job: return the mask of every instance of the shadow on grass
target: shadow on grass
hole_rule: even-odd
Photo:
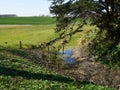
[[[35,79],[40,80],[40,79],[44,80],[55,81],[66,83],[72,83],[75,81],[73,79],[69,78],[59,75],[48,74],[36,73],[32,73],[27,71],[23,71],[10,68],[2,67],[0,67],[0,75],[8,76],[12,76],[12,77],[16,76],[20,76],[26,79]],[[89,82],[82,81],[84,82],[79,82],[77,83],[84,84],[88,84]]]
[[[24,78],[29,80],[30,79],[40,80],[40,79],[44,80],[55,81],[66,83],[71,83],[76,84],[77,82],[77,85],[81,84],[86,85],[84,84],[88,84],[91,82],[85,81],[76,81],[73,79],[66,77],[65,77],[61,75],[46,74],[40,73],[34,73],[26,71],[14,69],[12,68],[1,67],[0,65],[0,75],[9,76],[15,77],[16,76],[20,76]],[[20,56],[25,57],[29,56],[28,53],[24,52],[24,50],[17,49],[19,50],[13,49],[2,49],[9,52],[11,52],[11,53],[16,55],[16,54]],[[0,50],[2,50],[1,48]]]
[[[47,80],[58,81],[68,83],[68,82],[72,82],[73,80],[74,79],[67,78],[60,75],[47,74],[37,73],[32,73],[27,71],[23,71],[10,68],[2,67],[0,67],[0,75],[9,76],[14,76],[12,77],[16,76],[20,76],[26,79],[35,79],[39,80],[40,79]]]

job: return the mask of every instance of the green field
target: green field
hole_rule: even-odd
[[[38,45],[40,43],[48,41],[56,37],[58,35],[54,33],[55,25],[55,20],[51,17],[0,17],[0,45],[6,47],[19,47],[19,41],[22,41],[24,47],[26,47],[32,45]],[[71,46],[69,47],[74,46],[78,43],[77,38],[79,38],[79,33],[78,35],[74,35],[74,36],[70,43],[67,44],[67,48],[69,46]]]
[[[54,33],[54,31],[55,25],[21,25],[23,26],[17,25],[0,25],[0,44],[1,46],[10,47],[19,47],[19,41],[22,41],[24,47],[26,47],[30,45],[38,45],[39,43],[46,42],[58,36],[56,35],[58,34]],[[74,36],[70,43],[67,44],[67,46],[71,46],[71,47],[75,46],[78,42],[79,36],[80,38],[79,34],[78,34],[74,35]]]
[[[54,33],[54,31],[55,25],[53,24],[51,25],[0,25],[0,46],[9,47],[19,48],[19,43],[21,40],[24,48],[25,46],[25,48],[31,45],[37,45],[41,43],[46,42],[53,39],[54,38],[58,36],[58,34]],[[73,47],[73,48],[77,46],[79,42],[79,40],[81,37],[85,37],[82,35],[84,34],[78,33],[74,35],[73,36],[71,40],[67,45],[66,43],[66,48],[69,47]],[[89,27],[85,26],[87,27],[83,27],[88,30]],[[85,31],[83,32],[81,33],[83,33],[87,32]],[[93,28],[95,27],[90,27]]]
[[[54,25],[34,25],[28,26],[22,25],[24,26],[14,25],[4,25],[2,26],[1,24],[0,29],[0,45],[3,46],[7,47],[12,46],[10,47],[15,47],[19,45],[19,41],[22,41],[23,45],[23,46],[27,47],[26,46],[32,45],[36,45],[42,42],[48,41],[49,40],[55,37],[56,35],[54,32]]]
[[[17,47],[19,46],[19,42],[22,41],[23,46],[26,47],[30,45],[37,45],[42,42],[48,41],[49,40],[56,36],[54,33],[55,23],[54,25],[55,21],[52,17],[0,17],[0,44],[1,46],[10,47]]]
[[[39,43],[48,41],[56,37],[58,35],[54,33],[55,23],[53,19],[49,17],[8,17],[6,18],[0,18],[0,46],[6,47],[7,47],[8,50],[10,46],[12,49],[16,50],[14,51],[23,55],[17,55],[10,52],[5,49],[5,50],[1,47],[0,48],[0,90],[115,90],[108,87],[105,87],[89,83],[85,83],[84,81],[78,82],[77,82],[73,79],[69,77],[65,77],[65,76],[59,74],[52,71],[47,68],[44,67],[44,65],[39,65],[32,62],[35,59],[30,59],[26,57],[23,56],[27,55],[23,52],[22,53],[18,50],[17,50],[19,47],[19,41],[22,41],[23,45],[23,47],[27,48],[28,47],[31,45],[38,45]],[[73,38],[70,43],[67,44],[66,47],[75,46],[78,42],[79,38],[82,36],[80,33],[75,35],[74,34]],[[90,27],[86,26],[85,29],[90,29]],[[30,54],[28,53],[27,53],[28,55]]]
[[[51,17],[0,17],[0,24],[11,24],[9,25],[14,24],[19,24],[26,25],[24,24],[31,25],[40,25],[53,24],[55,23],[55,19],[54,19]]]
[[[51,17],[0,17],[0,45],[7,47],[10,46],[15,47],[19,45],[19,41],[22,41],[23,42],[23,46],[26,46],[24,47],[31,45],[37,45],[42,42],[45,42],[54,38],[56,37],[54,36],[58,36],[54,33],[55,25],[55,19],[54,19]],[[66,43],[66,47],[75,47],[77,44],[78,46],[79,40],[82,36],[83,37],[84,34],[78,33],[74,35],[73,35],[72,39],[67,45]],[[92,29],[96,28],[95,27],[85,26],[84,28],[84,32],[81,33],[84,33],[89,30]]]

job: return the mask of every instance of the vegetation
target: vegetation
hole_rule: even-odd
[[[0,89],[5,90],[11,90],[15,89],[20,90],[34,90],[62,90],[60,89],[67,90],[114,90],[114,89],[107,87],[100,86],[83,82],[77,82],[73,79],[69,77],[66,77],[51,71],[48,69],[47,69],[40,65],[36,65],[36,64],[32,62],[27,59],[23,58],[19,56],[17,56],[8,52],[9,51],[1,50],[0,53]],[[41,59],[40,62],[42,61]]]
[[[14,24],[27,25],[40,25],[53,24],[55,23],[55,19],[54,19],[51,17],[46,17],[42,16],[44,17],[0,17],[0,24],[4,24],[2,25],[7,24],[11,24],[9,25]]]
[[[27,52],[28,49],[23,49],[25,50],[20,49],[19,51],[19,41],[22,41],[23,45],[24,48],[28,48],[32,46],[30,45],[38,45],[39,43],[46,42],[53,39],[54,38],[58,37],[59,35],[54,33],[54,31],[55,25],[46,23],[47,24],[40,24],[39,22],[39,25],[12,25],[1,25],[0,28],[0,73],[0,89],[4,90],[8,89],[11,90],[16,89],[31,90],[35,89],[36,90],[40,89],[43,90],[62,90],[60,89],[67,90],[115,90],[111,88],[103,86],[96,85],[88,82],[82,81],[77,81],[73,78],[69,77],[66,77],[50,70],[50,68],[45,68],[45,65],[39,63],[43,63],[41,62],[46,61],[46,64],[48,64],[47,60],[49,57],[48,58],[43,60],[42,58],[38,60],[37,58],[33,58],[29,51]],[[66,45],[66,47],[70,46],[74,46],[77,44],[80,37],[86,37],[82,34],[87,34],[85,33],[89,31],[89,29],[94,29],[97,27],[95,26],[90,27],[89,25],[82,27],[85,31],[81,33],[74,34],[72,40],[71,38],[71,42]],[[57,59],[53,57],[50,57],[51,61],[54,58],[55,60]],[[36,51],[35,55],[40,53],[38,53]],[[90,37],[94,38],[93,36]],[[73,27],[76,28],[76,27],[77,26]],[[11,46],[12,48],[12,49],[10,48]],[[34,48],[33,51],[34,53]],[[36,60],[35,62],[33,61]]]
[[[17,47],[18,49],[19,45],[19,41],[22,41],[23,47],[29,47],[31,45],[38,45],[39,43],[47,41],[51,39],[56,36],[54,33],[54,25],[42,25],[26,26],[18,26],[20,25],[16,26],[17,25],[13,26],[15,25],[10,26],[12,25],[8,25],[6,26],[0,26],[0,45],[7,47],[15,47],[13,48]],[[47,34],[47,38],[46,36]]]
[[[55,25],[54,24],[52,25],[1,25],[0,28],[0,45],[6,47],[10,47],[19,48],[19,41],[22,41],[23,47],[25,48],[29,47],[28,48],[32,45],[37,45],[41,43],[46,42],[53,39],[54,37],[55,39],[58,35],[59,34],[55,33],[54,32]],[[66,48],[69,47],[73,47],[73,48],[78,44],[78,40],[82,37],[85,37],[81,35],[85,34],[89,29],[89,28],[94,29],[95,27],[86,26],[84,27],[85,31],[86,32],[82,32],[82,34],[80,33],[73,35],[73,37],[70,42],[66,44]],[[47,34],[47,38],[46,36]]]
[[[118,0],[67,0],[69,1],[63,0],[51,0],[52,2],[51,9],[51,13],[55,15],[56,15],[56,21],[57,19],[56,27],[57,25],[56,32],[58,32],[59,33],[61,38],[71,37],[74,34],[83,31],[82,27],[85,25],[94,25],[99,29],[91,30],[89,31],[91,32],[95,32],[93,33],[97,35],[91,39],[90,37],[91,42],[88,45],[90,54],[98,57],[97,60],[100,59],[104,62],[105,61],[107,61],[107,64],[111,64],[110,63],[114,65],[118,63],[120,59],[120,37],[120,12],[120,1]],[[90,20],[92,22],[87,22]]]

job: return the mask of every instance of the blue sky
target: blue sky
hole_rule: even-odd
[[[0,0],[0,14],[15,14],[19,16],[35,16],[44,15],[42,14],[46,15],[50,15],[49,11],[50,3],[48,0]]]

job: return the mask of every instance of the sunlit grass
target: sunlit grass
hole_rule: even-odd
[[[39,43],[47,41],[55,37],[56,35],[54,32],[54,25],[36,25],[32,26],[0,26],[0,45],[5,46],[12,46],[14,47],[19,45],[19,41],[22,41],[24,46],[29,45],[35,45]]]
[[[83,26],[81,29],[82,31],[77,33],[73,35],[71,41],[70,42],[66,44],[66,48],[69,47],[73,47],[73,48],[79,45],[81,39],[86,39],[87,33],[88,32],[91,30],[93,30],[97,27],[95,26],[86,25],[87,26]],[[93,33],[92,35],[94,36]],[[87,42],[87,41],[86,40],[86,42]]]
[[[54,31],[55,25],[53,24],[51,25],[1,25],[0,28],[0,44],[1,46],[10,47],[19,47],[19,42],[22,41],[23,47],[26,47],[32,45],[38,45],[39,43],[46,42],[56,37],[57,35]],[[75,34],[74,36],[73,34],[71,41],[68,43],[67,43],[65,47],[67,48],[68,47],[72,47],[72,48],[77,46],[79,42],[80,38],[84,38],[86,36],[83,36],[87,34],[85,33],[91,29],[92,29],[96,28],[94,26],[92,27],[88,26],[84,26],[83,29],[83,31]]]

